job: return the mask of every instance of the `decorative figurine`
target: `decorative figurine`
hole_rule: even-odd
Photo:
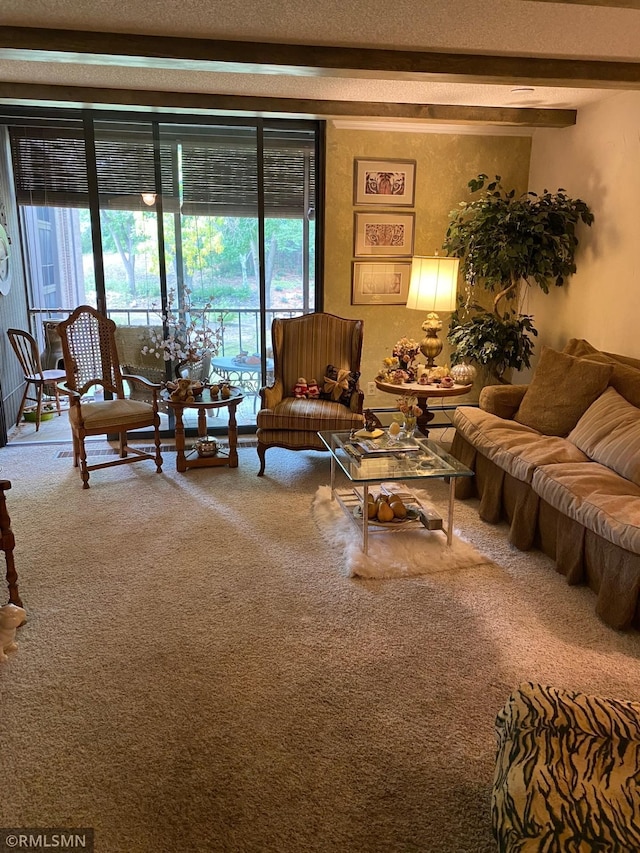
[[[221,391],[221,395],[222,399],[229,399],[232,395],[231,386],[227,383],[222,385]]]
[[[6,652],[11,652],[17,650],[18,644],[15,640],[16,628],[26,620],[26,611],[21,607],[10,603],[0,607],[0,662],[4,662],[8,660]]]
[[[381,422],[371,409],[365,409],[363,413],[365,428],[367,432],[373,432],[382,427],[382,423]]]
[[[194,402],[195,399],[191,389],[193,384],[189,378],[180,378],[174,383],[175,387],[170,394],[170,399],[174,402],[184,403],[186,404]]]

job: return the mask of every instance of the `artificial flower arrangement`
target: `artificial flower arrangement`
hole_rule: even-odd
[[[420,344],[412,338],[403,337],[393,346],[392,355],[400,361],[404,365],[411,367],[420,351]]]
[[[419,407],[417,397],[410,395],[397,398],[397,409],[406,417],[413,417],[417,418],[423,414],[423,409]]]
[[[175,289],[170,289],[168,293],[167,312],[163,313],[154,305],[153,307],[169,328],[169,334],[165,339],[161,332],[150,330],[151,345],[144,345],[140,351],[144,354],[154,354],[158,358],[179,363],[200,361],[205,353],[209,353],[213,356],[217,355],[221,345],[224,328],[222,313],[216,328],[209,325],[206,316],[212,309],[212,302],[207,302],[203,308],[194,309],[191,302],[191,289],[185,286],[183,307],[179,309],[175,307],[177,294]]]
[[[384,357],[381,369],[376,376],[378,380],[398,385],[414,382],[425,385],[432,384],[442,384],[447,385],[449,380],[453,384],[450,378],[448,366],[440,366],[427,368],[425,364],[418,362],[417,358],[420,352],[420,344],[411,338],[403,337],[393,346],[392,357]]]

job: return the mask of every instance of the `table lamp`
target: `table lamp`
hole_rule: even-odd
[[[436,359],[444,346],[437,334],[442,328],[442,322],[436,312],[451,312],[456,308],[457,283],[459,259],[452,257],[436,257],[414,256],[412,262],[409,290],[406,306],[411,309],[429,312],[421,327],[427,334],[420,344],[420,350],[425,357],[428,367],[433,367]]]

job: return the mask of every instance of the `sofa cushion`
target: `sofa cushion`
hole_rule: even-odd
[[[610,386],[585,412],[567,438],[592,459],[610,468],[622,476],[640,486],[640,409],[632,405]]]
[[[589,406],[607,387],[613,368],[612,364],[602,364],[555,351],[548,347],[543,347],[542,353],[531,382],[513,420],[532,428],[545,435],[566,436]]]
[[[635,368],[617,361],[614,357],[604,353],[599,352],[595,352],[581,356],[587,360],[612,365],[612,373],[608,384],[613,388],[632,405],[640,407],[640,369]]]
[[[588,457],[574,444],[563,438],[552,436],[544,436],[531,428],[513,421],[505,420],[496,415],[474,407],[458,407],[454,415],[454,425],[459,433],[482,454],[517,479],[529,483],[537,466],[563,462],[589,462]]]
[[[584,339],[571,338],[563,348],[562,352],[577,357],[584,357],[588,355],[595,354],[600,352],[597,348]]]
[[[608,468],[596,462],[560,464],[547,465],[537,469],[533,474],[531,485],[535,492],[550,505],[562,513],[608,541],[635,554],[640,554],[640,487]]]

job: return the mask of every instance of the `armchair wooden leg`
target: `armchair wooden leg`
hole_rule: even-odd
[[[258,443],[257,448],[257,452],[259,457],[260,463],[260,468],[257,476],[263,476],[265,468],[265,457],[267,446],[259,442]]]
[[[159,430],[160,424],[160,418],[158,414],[156,414],[154,424],[154,434],[155,456],[156,469],[157,473],[161,473],[162,469],[163,459],[161,453],[161,443]]]
[[[86,450],[83,437],[78,437],[79,459],[81,471],[81,476],[83,483],[83,489],[87,489],[90,488],[89,483],[89,479],[90,475],[87,469],[87,461]]]

